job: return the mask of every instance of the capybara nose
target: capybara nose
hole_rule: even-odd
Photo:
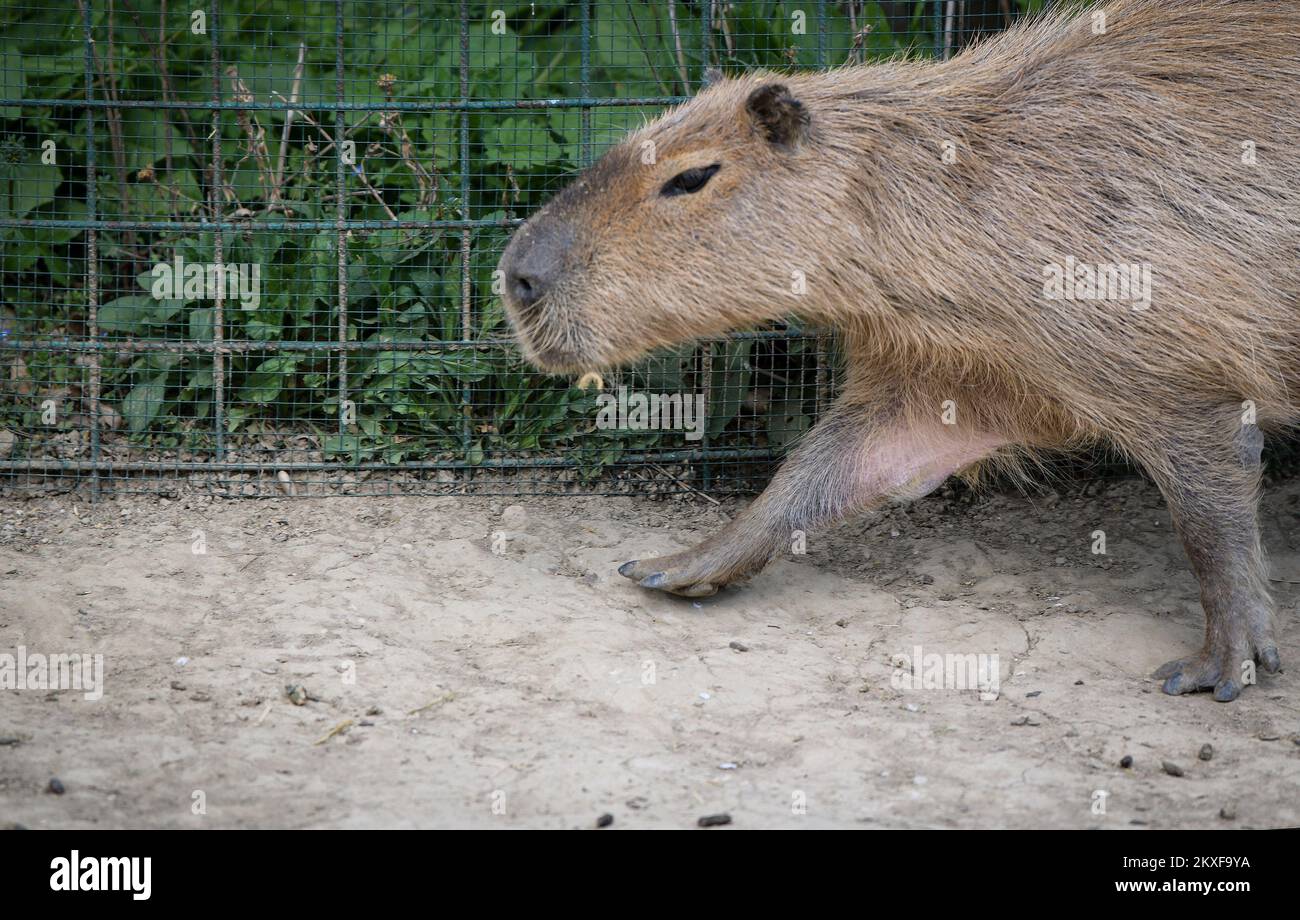
[[[544,291],[544,284],[538,278],[520,273],[514,270],[507,270],[507,284],[512,295],[523,309],[531,309],[541,297]]]
[[[528,310],[534,307],[552,290],[563,275],[566,257],[573,240],[573,234],[562,221],[546,220],[539,223],[529,223],[521,227],[506,254],[504,261],[505,280],[509,293],[521,309]]]

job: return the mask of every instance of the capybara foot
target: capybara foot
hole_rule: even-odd
[[[1212,647],[1193,656],[1169,662],[1157,670],[1153,676],[1164,681],[1162,688],[1165,693],[1175,695],[1203,690],[1213,690],[1214,700],[1221,702],[1228,702],[1236,699],[1248,681],[1248,656],[1227,648],[1219,649]],[[1253,657],[1266,671],[1275,672],[1280,668],[1280,659],[1275,644],[1254,653]]]
[[[637,582],[640,586],[688,597],[701,597],[713,595],[724,585],[755,570],[761,566],[745,567],[719,564],[714,556],[699,547],[685,552],[647,560],[636,560],[625,563],[618,570],[620,574]]]

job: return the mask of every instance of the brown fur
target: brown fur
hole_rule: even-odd
[[[1255,514],[1261,428],[1283,428],[1300,422],[1300,35],[1300,6],[1288,0],[1117,0],[1104,4],[1105,30],[1096,35],[1091,11],[1049,14],[942,62],[898,62],[801,75],[752,74],[722,81],[627,138],[522,227],[501,261],[508,275],[543,265],[544,294],[527,307],[509,292],[504,300],[528,357],[557,373],[623,364],[659,347],[797,315],[840,332],[849,364],[845,392],[752,507],[721,535],[686,554],[624,566],[625,573],[649,586],[697,596],[758,569],[785,544],[789,532],[923,491],[969,463],[1105,443],[1144,466],[1165,493],[1199,581],[1209,624],[1202,653],[1162,669],[1169,693],[1210,687],[1221,700],[1238,695],[1244,662],[1278,663]],[[1083,263],[1150,263],[1153,301],[1144,311],[1113,300],[1053,300],[1044,295],[1044,267],[1071,258]],[[683,170],[716,164],[719,171],[697,192],[665,196],[661,189]],[[957,411],[956,425],[940,421],[947,400]],[[1244,143],[1253,143],[1257,162],[1243,163]],[[791,282],[795,271],[807,279],[801,294]],[[1242,422],[1252,405],[1260,427]]]

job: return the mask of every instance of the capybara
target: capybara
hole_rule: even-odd
[[[503,256],[504,302],[526,357],[548,372],[573,373],[624,364],[654,349],[794,316],[836,330],[847,358],[843,393],[791,454],[763,494],[714,537],[683,553],[627,563],[618,570],[645,587],[698,597],[758,570],[800,531],[897,499],[925,495],[952,474],[986,461],[1023,467],[1045,452],[1107,446],[1144,468],[1163,492],[1199,585],[1207,626],[1204,648],[1157,671],[1167,694],[1209,689],[1219,701],[1233,700],[1261,668],[1280,667],[1257,515],[1263,430],[1295,427],[1300,417],[1300,5],[1288,0],[1117,0],[1094,8],[1048,13],[943,61],[901,61],[806,74],[755,73],[723,80],[624,139],[519,228]]]

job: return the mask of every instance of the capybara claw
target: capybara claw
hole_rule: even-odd
[[[684,553],[676,555],[646,560],[636,560],[620,565],[618,573],[636,582],[641,587],[693,598],[714,595],[724,582],[715,571],[706,566],[698,566],[698,553]]]
[[[1171,695],[1180,695],[1201,689],[1198,683],[1191,679],[1182,671],[1168,678],[1162,685],[1162,692]]]
[[[1277,672],[1281,665],[1278,649],[1270,631],[1259,627],[1249,639],[1239,644],[1223,641],[1221,637],[1211,637],[1211,641],[1198,654],[1166,663],[1155,672],[1153,678],[1163,681],[1162,689],[1166,694],[1177,695],[1201,691],[1212,691],[1215,701],[1229,702],[1237,699],[1248,685],[1255,682],[1253,666],[1256,662],[1264,671]]]
[[[1238,699],[1249,680],[1243,675],[1238,675],[1232,663],[1240,658],[1246,659],[1234,652],[1210,652],[1170,662],[1160,668],[1154,675],[1157,679],[1164,679],[1162,689],[1165,693],[1176,695],[1212,689],[1214,700],[1221,702],[1228,702]],[[1278,663],[1276,648],[1270,646],[1257,656],[1266,669],[1269,662]]]
[[[1216,687],[1220,682],[1220,674],[1218,668],[1210,658],[1194,657],[1169,662],[1156,671],[1154,677],[1158,679],[1164,679],[1162,689],[1166,694],[1179,695]]]
[[[1238,682],[1232,679],[1226,679],[1221,681],[1215,686],[1213,695],[1215,700],[1221,702],[1229,702],[1234,700],[1240,695],[1241,687]]]
[[[680,596],[693,598],[711,596],[717,592],[718,587],[711,582],[692,582],[679,578],[675,578],[664,572],[656,572],[639,581],[639,586],[651,589],[660,590]]]

